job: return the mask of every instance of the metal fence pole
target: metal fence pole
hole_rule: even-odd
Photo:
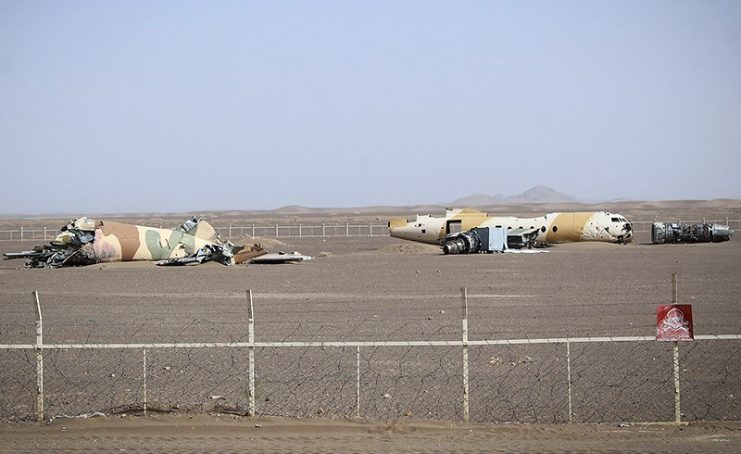
[[[232,237],[232,226],[231,222],[228,226],[228,237],[231,241]]]
[[[41,309],[38,295],[38,291],[34,291],[33,294],[35,299],[37,319],[36,322],[36,344],[35,348],[37,367],[37,385],[36,389],[37,393],[36,412],[36,418],[40,423],[44,418],[44,401],[43,358],[43,329]]]
[[[255,340],[254,329],[254,316],[252,292],[251,289],[247,291],[248,301],[248,341],[250,345],[248,348],[249,355],[248,370],[248,416],[255,416],[255,368],[254,345]]]
[[[570,342],[566,341],[566,346],[567,372],[568,398],[568,420],[571,424],[573,421],[572,414],[573,416],[572,399],[572,384],[571,367],[570,346]]]
[[[674,383],[675,405],[675,424],[680,425],[681,423],[681,408],[680,389],[679,366],[679,342],[674,340],[673,351],[673,369]],[[678,301],[677,276],[677,271],[672,274],[672,304],[676,305]]]
[[[145,347],[143,350],[143,408],[144,416],[147,416],[147,404],[148,400],[147,391],[147,351]]]
[[[679,426],[681,423],[681,409],[680,390],[679,367],[679,342],[674,340],[673,353],[674,383],[675,391],[675,423]]]
[[[468,352],[468,321],[467,292],[467,287],[462,288],[462,330],[463,352],[463,421],[467,424],[469,421],[469,375]]]
[[[356,418],[360,418],[360,388],[361,384],[360,375],[360,346],[357,346],[356,349],[356,414]]]
[[[23,241],[24,239],[24,228],[22,227],[20,227],[20,241]]]

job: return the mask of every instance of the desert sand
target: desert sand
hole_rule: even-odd
[[[739,341],[705,341],[683,346],[683,418],[690,426],[639,425],[674,420],[670,344],[605,344],[572,346],[575,424],[568,424],[563,345],[471,348],[471,424],[460,423],[460,349],[362,349],[361,420],[355,420],[355,349],[257,349],[258,385],[257,419],[244,417],[244,350],[149,351],[149,416],[141,416],[141,351],[47,351],[46,417],[101,411],[110,416],[83,420],[57,418],[49,425],[33,423],[35,364],[29,351],[0,352],[3,365],[0,380],[6,389],[1,400],[3,452],[46,450],[153,451],[354,452],[486,452],[507,451],[737,452],[741,442],[737,421],[741,419],[741,363]],[[257,342],[325,341],[459,340],[461,335],[461,287],[469,292],[469,338],[478,340],[602,336],[654,336],[656,305],[671,302],[671,272],[679,275],[679,302],[693,304],[696,334],[741,334],[741,244],[738,237],[725,244],[651,245],[645,228],[630,245],[570,244],[555,246],[538,255],[442,256],[437,248],[386,237],[284,238],[270,246],[317,256],[315,260],[298,265],[227,267],[212,263],[194,267],[161,268],[148,263],[113,263],[54,270],[28,270],[18,261],[0,261],[0,343],[29,344],[36,341],[31,291],[38,290],[44,315],[44,343],[226,342],[247,340],[246,289],[254,291]],[[358,222],[383,224],[390,215],[415,215],[415,208],[323,211],[293,208],[290,213],[210,213],[214,226],[274,223]],[[741,206],[737,201],[690,202],[617,204],[608,208],[640,221],[662,220],[741,219]],[[3,228],[63,225],[65,219],[2,219]],[[157,215],[119,218],[150,225],[177,225],[183,215]],[[508,214],[544,213],[565,207],[519,207],[497,207]],[[28,249],[34,242],[0,242],[1,252]]]

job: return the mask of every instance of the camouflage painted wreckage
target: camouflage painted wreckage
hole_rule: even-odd
[[[258,244],[246,249],[242,246],[236,246],[228,241],[222,242],[213,228],[208,222],[194,218],[187,220],[174,229],[166,229],[100,220],[95,220],[84,217],[73,220],[61,229],[60,233],[46,246],[36,246],[32,251],[4,254],[6,259],[15,258],[28,258],[27,265],[33,267],[45,267],[80,266],[104,262],[127,261],[157,261],[157,265],[182,265],[215,261],[228,265],[239,263],[264,253]]]

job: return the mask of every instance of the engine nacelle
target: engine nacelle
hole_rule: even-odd
[[[481,244],[480,238],[474,230],[463,232],[451,235],[445,238],[441,246],[444,254],[470,254],[479,252]]]
[[[651,236],[653,244],[676,243],[686,243],[717,242],[728,241],[735,232],[726,225],[714,224],[692,224],[666,223],[656,222],[652,224]]]

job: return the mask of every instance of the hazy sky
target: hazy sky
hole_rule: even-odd
[[[324,207],[447,202],[471,193],[516,194],[540,183],[585,200],[741,197],[741,1],[417,1],[105,2],[0,0],[0,213],[167,211],[274,208],[293,204]]]

